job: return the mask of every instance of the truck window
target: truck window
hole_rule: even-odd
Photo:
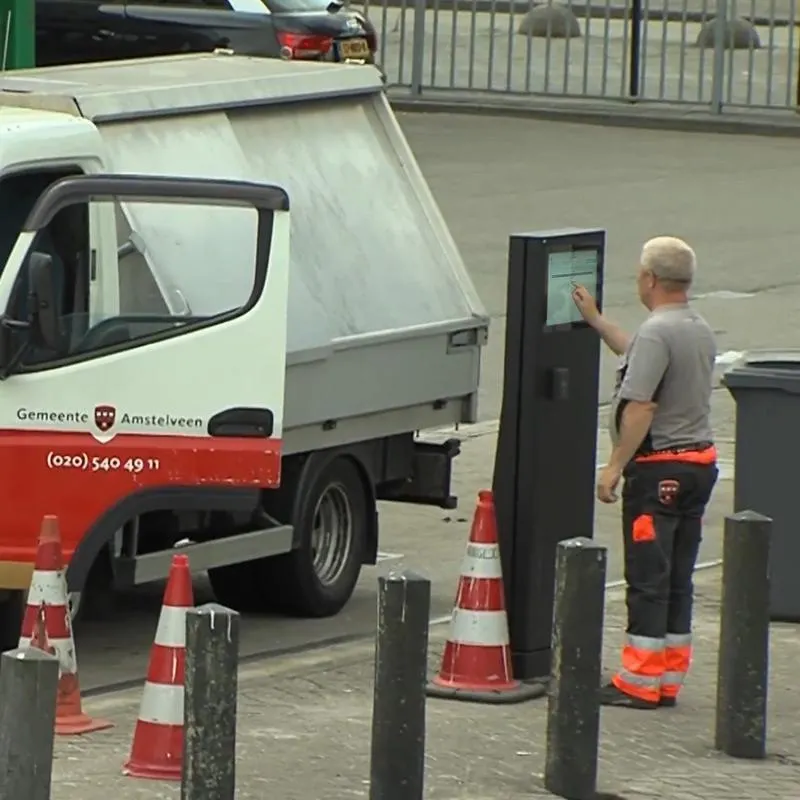
[[[96,260],[97,269],[108,269],[115,255],[120,305],[114,309],[89,307],[88,279],[92,249],[90,238],[88,204],[78,204],[62,209],[37,237],[32,250],[52,255],[53,273],[60,325],[58,349],[48,352],[31,346],[21,362],[23,369],[36,369],[57,362],[138,346],[147,342],[179,335],[229,318],[252,302],[256,288],[256,252],[259,217],[253,208],[138,202],[114,203],[116,223],[116,249],[113,253],[113,230],[108,238],[112,250]],[[29,298],[27,265],[23,265],[12,293],[10,313],[17,319],[27,319]],[[25,337],[25,332],[17,332],[14,337]]]

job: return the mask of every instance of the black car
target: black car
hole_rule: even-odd
[[[36,0],[36,59],[39,66],[114,60],[229,49],[239,54],[288,59],[373,62],[378,42],[374,27],[364,15],[348,10],[337,0],[245,0],[213,0],[192,2],[147,0],[131,3],[94,0]]]

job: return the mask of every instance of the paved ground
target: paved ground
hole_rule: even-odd
[[[793,626],[772,626],[768,759],[762,762],[735,761],[713,752],[719,571],[715,568],[698,574],[695,632],[697,650],[694,667],[678,707],[650,712],[605,709],[601,718],[600,789],[619,800],[796,800],[800,783],[800,694],[794,678],[800,643]],[[240,679],[237,777],[240,800],[308,800],[314,798],[341,800],[368,796],[373,647],[371,641],[242,668]],[[430,800],[519,800],[547,795],[540,784],[544,763],[546,700],[515,706],[485,706],[430,699],[427,714],[426,797]],[[179,787],[122,777],[119,770],[129,751],[140,692],[131,691],[87,703],[90,712],[116,722],[115,729],[83,738],[57,741],[52,800],[103,800],[112,794],[121,800],[178,798]],[[622,596],[618,589],[606,593],[605,664],[609,670],[616,664],[620,628],[624,624]],[[429,669],[436,672],[447,625],[432,628]]]
[[[507,240],[509,232],[576,225],[605,227],[610,233],[606,292],[608,313],[632,329],[643,315],[632,295],[634,269],[641,240],[661,232],[677,232],[696,244],[701,261],[697,304],[717,329],[721,351],[774,345],[789,346],[798,341],[789,321],[800,305],[800,284],[794,258],[800,244],[793,203],[800,174],[792,141],[615,129],[508,119],[406,114],[400,120],[467,262],[468,268],[494,321],[484,361],[480,417],[487,422],[498,417],[501,394]],[[456,468],[457,493],[465,500],[456,514],[393,506],[382,508],[382,549],[389,557],[379,567],[386,570],[404,562],[390,556],[418,553],[425,563],[435,564],[435,614],[448,613],[475,492],[490,482],[491,449],[479,454],[480,472],[474,471],[465,452]],[[84,624],[77,633],[83,686],[89,688],[143,676],[160,603],[160,585],[121,598],[107,621]],[[375,569],[368,569],[352,603],[336,619],[299,621],[278,617],[249,619],[244,627],[243,652],[278,651],[371,631],[374,611]],[[731,440],[734,432],[734,407],[725,389],[714,398],[714,418],[719,436]],[[601,400],[608,397],[614,362],[604,355]],[[708,539],[704,559],[718,555],[718,538]],[[720,495],[716,520],[730,509],[730,499]],[[197,602],[211,599],[207,586],[197,581]],[[732,447],[726,444],[726,458],[733,459]]]
[[[573,39],[531,38],[518,33],[524,13],[473,13],[468,7],[458,11],[438,10],[434,7],[424,15],[422,88],[474,90],[578,97],[629,98],[630,22],[603,18],[586,18],[579,21],[581,36]],[[643,23],[641,37],[639,99],[708,104],[712,96],[713,50],[696,47],[701,28],[700,22],[667,22],[651,20]],[[760,46],[725,53],[723,100],[728,105],[793,107],[796,101],[797,53],[798,43],[795,27],[759,26],[756,30]],[[368,10],[380,34],[380,59],[390,84],[409,85],[412,79],[412,53],[415,34],[415,15],[412,2],[404,8],[386,8],[375,2]],[[739,3],[739,15],[751,14],[750,6]],[[713,5],[709,3],[708,18],[714,15]],[[759,5],[757,9],[768,15],[770,10]]]

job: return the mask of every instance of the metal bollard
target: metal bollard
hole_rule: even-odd
[[[187,610],[184,724],[184,751],[180,800],[234,800],[235,786],[237,687],[240,616],[236,611],[213,603]]]
[[[607,550],[590,539],[580,537],[562,541],[557,545],[554,620],[552,639],[552,665],[548,707],[544,785],[549,792],[572,800],[593,800],[596,796],[600,717],[599,694],[601,684],[603,631]]]
[[[370,800],[422,800],[424,787],[426,682],[431,585],[429,580],[411,571],[379,577],[378,611],[370,777]]]
[[[770,608],[769,558],[772,520],[753,511],[743,511],[725,518],[716,718],[715,748],[730,756],[739,758],[762,759],[766,754],[766,719],[768,676]]]
[[[34,648],[6,651],[0,657],[0,777],[0,800],[50,800],[57,690],[59,677],[59,659],[51,654]]]

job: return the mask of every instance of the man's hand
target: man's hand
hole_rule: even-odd
[[[581,315],[586,322],[594,328],[601,317],[595,299],[591,294],[584,286],[575,284],[572,294],[572,298]]]
[[[618,498],[617,491],[616,491],[622,476],[622,470],[614,464],[608,463],[602,470],[598,479],[596,491],[598,500],[604,503],[609,504],[616,502]]]

